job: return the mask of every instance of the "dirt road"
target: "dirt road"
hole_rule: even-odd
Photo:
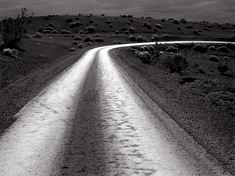
[[[224,172],[222,168],[216,160],[212,157],[187,134],[144,93],[112,60],[107,53],[113,47],[104,47],[91,50],[84,55],[79,61],[68,70],[64,72],[48,87],[40,94],[25,106],[16,116],[18,119],[8,131],[0,138],[0,176],[67,175],[103,175],[112,176],[117,175],[121,175],[192,176],[229,176],[229,174]]]

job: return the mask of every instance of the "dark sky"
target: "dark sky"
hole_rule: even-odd
[[[145,17],[150,16],[156,18],[173,18],[177,19],[184,18],[188,20],[197,20],[214,21],[223,23],[226,22],[230,22],[235,23],[235,0],[0,0],[0,18],[12,16],[13,17],[20,13],[20,9],[24,7],[29,10],[29,15],[32,11],[37,16],[41,15],[56,14],[60,15],[67,14],[77,14],[81,13],[86,14],[99,14],[103,13],[107,15],[119,15],[124,14],[129,15],[129,14],[140,17],[143,16]]]

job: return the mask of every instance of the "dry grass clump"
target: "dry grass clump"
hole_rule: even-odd
[[[222,47],[218,47],[217,50],[220,52],[229,53],[229,49],[225,46],[220,46]]]
[[[174,46],[169,46],[166,50],[167,52],[171,52],[175,53],[178,52],[178,48]]]
[[[31,36],[34,38],[42,38],[43,36],[40,32],[37,32]]]
[[[162,29],[163,28],[161,24],[155,24],[155,28]]]
[[[87,36],[86,38],[85,36],[84,42],[94,42],[94,40],[91,36]]]

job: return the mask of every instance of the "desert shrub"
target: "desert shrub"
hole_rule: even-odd
[[[216,51],[216,47],[214,46],[210,46],[208,49],[212,51]]]
[[[74,22],[70,24],[70,28],[80,27],[79,26],[83,24],[79,21],[75,21],[77,22]]]
[[[105,41],[104,38],[98,37],[96,39],[95,37],[95,42],[104,42]]]
[[[194,27],[191,25],[187,25],[189,26],[184,27],[190,29]]]
[[[81,30],[77,33],[81,34],[84,34],[84,30]]]
[[[39,28],[38,31],[38,32],[42,33],[44,29],[43,28]]]
[[[81,40],[81,37],[80,36],[77,36],[73,37],[73,40]]]
[[[72,22],[72,18],[68,18],[67,20],[66,18],[66,22]]]
[[[169,46],[166,50],[167,52],[171,52],[175,53],[178,52],[178,48],[173,46]]]
[[[84,42],[94,42],[94,40],[91,36],[87,36],[86,38],[85,36]]]
[[[157,34],[153,34],[155,35],[152,35],[151,40],[152,41],[158,41],[159,38]]]
[[[235,30],[233,30],[233,33],[235,33]]]
[[[226,63],[219,63],[217,67],[217,68],[221,75],[222,75],[227,71],[228,71],[229,68],[228,67]]]
[[[101,16],[105,16],[105,14],[101,14]]]
[[[112,28],[114,26],[111,24],[110,23],[109,28]]]
[[[62,34],[71,34],[71,32],[66,30],[62,30],[61,33]]]
[[[155,24],[155,27],[159,29],[162,29],[162,25],[160,24]]]
[[[214,62],[218,62],[219,61],[217,56],[213,55],[210,55],[209,58],[210,61]]]
[[[42,38],[43,36],[40,32],[37,32],[31,36],[34,38]]]
[[[235,50],[235,44],[231,43],[227,43],[226,46],[228,49]]]
[[[132,27],[130,27],[129,30],[130,33],[134,33],[135,31],[136,30]]]
[[[177,26],[177,30],[179,30],[180,32],[181,28],[180,26],[179,26]]]
[[[136,37],[136,41],[141,42],[147,41],[147,38],[142,36],[143,35],[140,35]]]
[[[88,26],[86,30],[87,31],[90,33],[93,33],[95,31],[95,27],[93,26]]]
[[[92,45],[93,43],[92,42],[88,42],[87,45]]]
[[[95,21],[92,20],[90,20],[89,23],[91,24]]]
[[[173,20],[174,25],[175,24],[179,24],[179,21],[177,20]]]
[[[121,29],[122,33],[123,32],[127,30],[127,28],[123,27]]]
[[[165,22],[165,18],[164,18],[160,20],[162,21],[160,22]]]
[[[111,24],[111,20],[106,20],[105,23],[107,24]]]
[[[49,34],[53,32],[49,30],[45,30],[41,33]]]
[[[143,27],[147,28],[149,30],[153,29],[152,28],[151,24],[148,22],[144,22],[143,25]]]
[[[136,41],[136,37],[134,35],[130,35],[128,39],[130,41]]]
[[[79,48],[83,48],[83,44],[81,43],[80,43],[76,46]]]
[[[139,58],[143,61],[141,62],[148,64],[146,63],[151,63],[151,56],[149,52],[147,51],[142,51],[144,52],[140,52],[137,54],[138,58]]]
[[[54,34],[58,34],[58,31],[56,30],[52,30],[53,35]]]
[[[173,54],[175,55],[167,56],[168,57],[164,58],[163,63],[164,66],[169,69],[170,72],[172,73],[176,72],[179,73],[188,68],[189,65],[185,57],[181,54]]]
[[[166,40],[169,40],[170,38],[169,34],[163,34],[163,38]]]
[[[119,31],[115,31],[115,34],[120,34],[120,32]]]
[[[13,52],[12,54],[12,49],[8,48],[4,48],[6,49],[3,49],[3,54],[7,56],[12,56]]]
[[[128,31],[124,31],[124,34],[130,34],[130,32]]]
[[[2,40],[4,43],[4,47],[15,48],[13,47],[18,47],[21,43],[22,38],[27,32],[27,28],[25,20],[25,14],[27,10],[28,9],[23,8],[21,11],[21,17],[19,14],[18,17],[16,19],[8,18],[4,19],[2,22]]]
[[[79,44],[76,40],[75,42],[74,40],[73,45],[77,46]]]
[[[193,34],[197,35],[201,35],[200,34],[198,30],[194,30],[193,33]]]
[[[220,46],[222,47],[218,47],[217,50],[220,52],[229,53],[229,49],[225,46]]]
[[[131,25],[131,23],[129,22],[126,23],[129,25]]]
[[[46,30],[52,31],[54,29],[52,27],[48,26],[43,29]]]
[[[193,46],[193,50],[196,52],[205,53],[207,52],[208,48],[206,44],[197,44]]]
[[[186,24],[187,23],[185,19],[183,17],[180,21],[181,23]]]

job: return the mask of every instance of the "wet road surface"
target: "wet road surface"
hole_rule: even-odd
[[[88,52],[75,64],[69,69],[65,71],[49,86],[40,94],[25,106],[15,117],[19,119],[12,126],[0,139],[0,176],[28,176],[39,175],[43,176],[56,175],[105,175],[110,176],[129,175],[184,176],[219,176],[228,175],[214,158],[207,154],[204,149],[200,146],[147,96],[123,71],[108,54],[109,50],[116,47],[112,46],[93,49]]]

